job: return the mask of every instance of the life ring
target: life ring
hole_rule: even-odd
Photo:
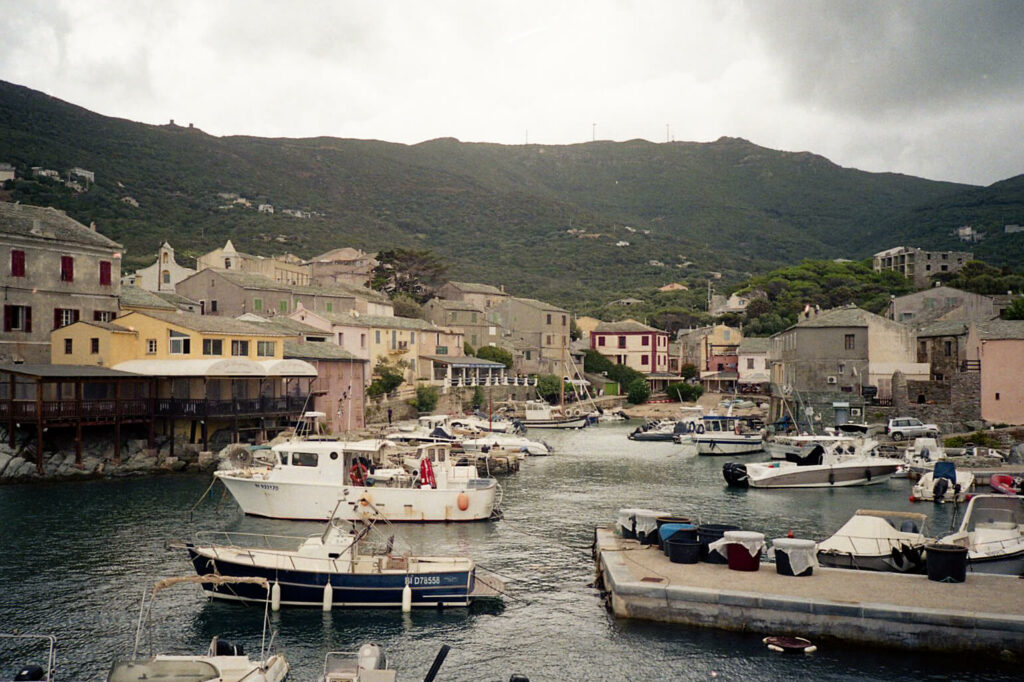
[[[705,433],[705,428],[703,424],[697,424],[695,428],[695,432],[699,434],[701,434]]]
[[[349,470],[349,476],[353,485],[361,486],[365,485],[368,470],[366,466],[359,462],[355,462]]]

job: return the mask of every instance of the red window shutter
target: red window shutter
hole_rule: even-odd
[[[111,263],[108,261],[100,261],[99,266],[100,267],[99,274],[99,281],[100,285],[111,285]]]
[[[61,316],[61,309],[55,307],[54,311],[53,322],[53,329],[57,329],[60,328]]]
[[[3,330],[6,332],[10,332],[13,325],[13,306],[5,305],[4,307]]]
[[[32,332],[32,307],[25,307],[25,332]]]
[[[74,261],[73,257],[67,256],[61,256],[61,281],[72,282],[74,278]]]
[[[80,318],[80,311],[76,309],[72,311],[72,322],[78,322]]]
[[[18,250],[12,250],[11,255],[11,274],[15,277],[25,277],[25,252]]]

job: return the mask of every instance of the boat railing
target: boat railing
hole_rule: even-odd
[[[305,541],[306,537],[260,534],[229,531],[219,531],[210,530],[195,532],[195,544],[206,546],[219,546],[239,551],[250,549],[262,549],[280,551],[294,551],[298,545]]]
[[[1024,544],[1024,538],[1019,534],[1010,537],[986,539],[980,542],[976,541],[971,545],[970,549],[979,554],[988,555],[1002,554],[1011,548],[1020,549]]]

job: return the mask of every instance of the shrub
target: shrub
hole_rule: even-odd
[[[702,386],[695,384],[682,382],[670,384],[667,388],[666,391],[670,398],[682,402],[694,402],[703,394],[704,390]]]
[[[416,389],[416,398],[409,400],[409,404],[415,408],[418,412],[430,412],[435,409],[439,399],[439,392],[436,387],[425,385],[418,385]]]
[[[482,346],[476,350],[476,357],[487,360],[503,363],[507,369],[512,369],[514,362],[512,353],[502,348],[495,346]]]
[[[992,448],[997,448],[1001,447],[1001,442],[993,435],[985,431],[980,430],[965,436],[956,436],[944,439],[944,446],[953,448],[962,447],[969,443],[976,445]]]
[[[640,377],[632,381],[628,386],[628,393],[627,398],[630,403],[637,405],[645,403],[650,396],[651,390],[646,378]]]
[[[404,363],[400,363],[393,365],[384,360],[380,360],[373,370],[374,379],[366,390],[367,395],[371,397],[379,397],[390,393],[400,386],[404,381]]]
[[[540,396],[549,402],[560,395],[562,379],[556,375],[548,374],[538,376],[537,390]]]

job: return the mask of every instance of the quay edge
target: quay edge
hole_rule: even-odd
[[[619,538],[610,528],[595,529],[595,552],[598,574],[608,594],[610,608],[617,617],[656,621],[767,635],[792,634],[816,640],[832,640],[894,648],[956,652],[981,652],[1024,661],[1024,583],[1017,577],[969,573],[965,583],[951,584],[929,581],[926,576],[816,568],[813,576],[799,578],[777,575],[772,564],[764,564],[758,572],[731,571],[727,566],[701,563],[694,565],[673,564],[655,546],[643,547],[636,541]],[[872,601],[860,601],[859,595],[868,595]]]

